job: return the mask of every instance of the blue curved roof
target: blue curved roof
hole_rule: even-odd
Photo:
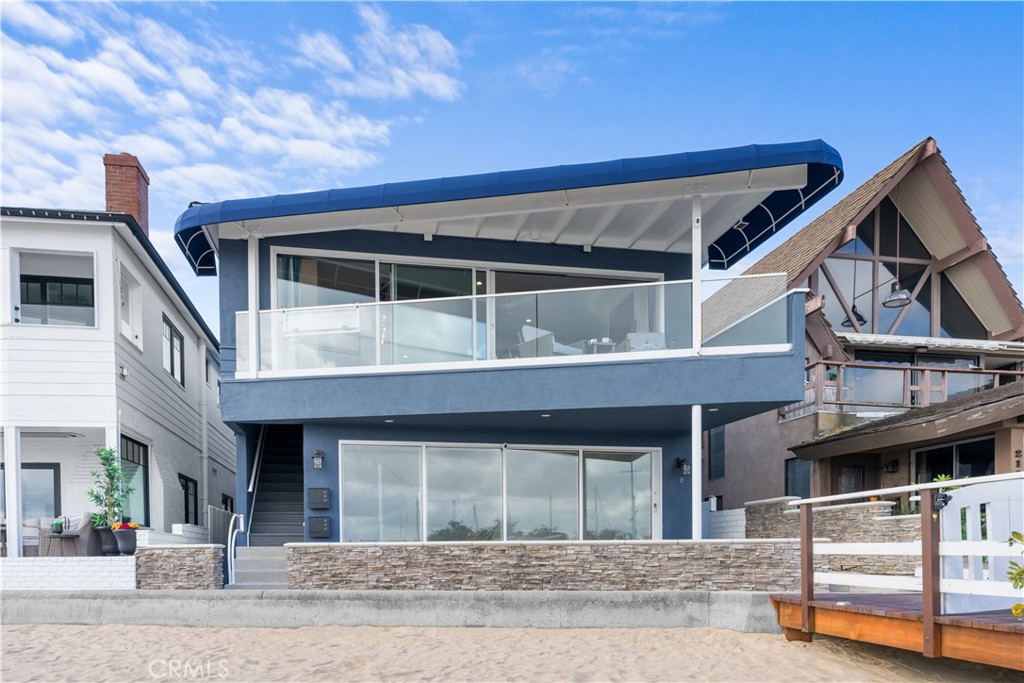
[[[215,250],[204,227],[221,223],[361,209],[381,208],[626,184],[804,164],[808,165],[808,184],[802,189],[776,191],[716,241],[709,253],[711,268],[726,269],[833,189],[843,180],[842,160],[838,152],[822,140],[749,146],[647,157],[509,171],[263,197],[229,200],[190,207],[175,221],[175,240],[198,275],[216,275]]]

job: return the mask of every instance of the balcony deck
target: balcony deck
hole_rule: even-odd
[[[775,594],[770,597],[787,640],[809,641],[816,634],[833,636],[924,653],[922,593],[876,594],[841,592],[837,593],[817,593],[809,604],[812,627],[810,632],[802,632],[801,594]],[[1005,609],[936,616],[936,656],[944,657],[1024,671],[1024,622]]]

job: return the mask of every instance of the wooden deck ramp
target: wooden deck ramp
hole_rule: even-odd
[[[810,641],[815,633],[918,652],[927,657],[944,657],[1024,671],[1024,621],[1011,615],[1010,605],[1024,601],[1023,591],[1015,590],[1005,576],[1010,559],[1020,554],[1021,548],[1007,544],[1011,529],[1020,531],[1024,522],[1024,472],[794,501],[800,510],[801,550],[801,592],[770,596],[787,640]],[[890,495],[919,489],[921,493],[921,543],[813,543],[813,505],[861,497]],[[918,555],[922,564],[922,577],[869,575],[850,572],[815,571],[815,557],[834,555]],[[816,584],[886,592],[815,592]]]

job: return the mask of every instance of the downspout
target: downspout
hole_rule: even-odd
[[[200,524],[209,530],[209,470],[208,435],[208,389],[206,377],[206,369],[208,364],[206,344],[200,335],[198,345],[198,355],[201,360],[198,371],[199,377],[197,384],[199,391],[199,409],[201,424],[200,430],[201,440],[201,451],[200,455],[201,465],[201,501]]]
[[[692,293],[692,348],[697,356],[701,355],[702,341],[702,301],[701,270],[703,262],[702,213],[702,199],[699,194],[692,197],[691,265]],[[702,404],[691,406],[690,452],[691,468],[691,540],[698,540],[702,538],[702,521],[703,512],[702,481],[703,477],[702,466]]]

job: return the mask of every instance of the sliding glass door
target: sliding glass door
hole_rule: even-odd
[[[547,541],[649,539],[657,537],[655,453],[649,450],[556,448],[366,443],[343,443],[340,448],[342,540],[348,542],[439,541]]]

